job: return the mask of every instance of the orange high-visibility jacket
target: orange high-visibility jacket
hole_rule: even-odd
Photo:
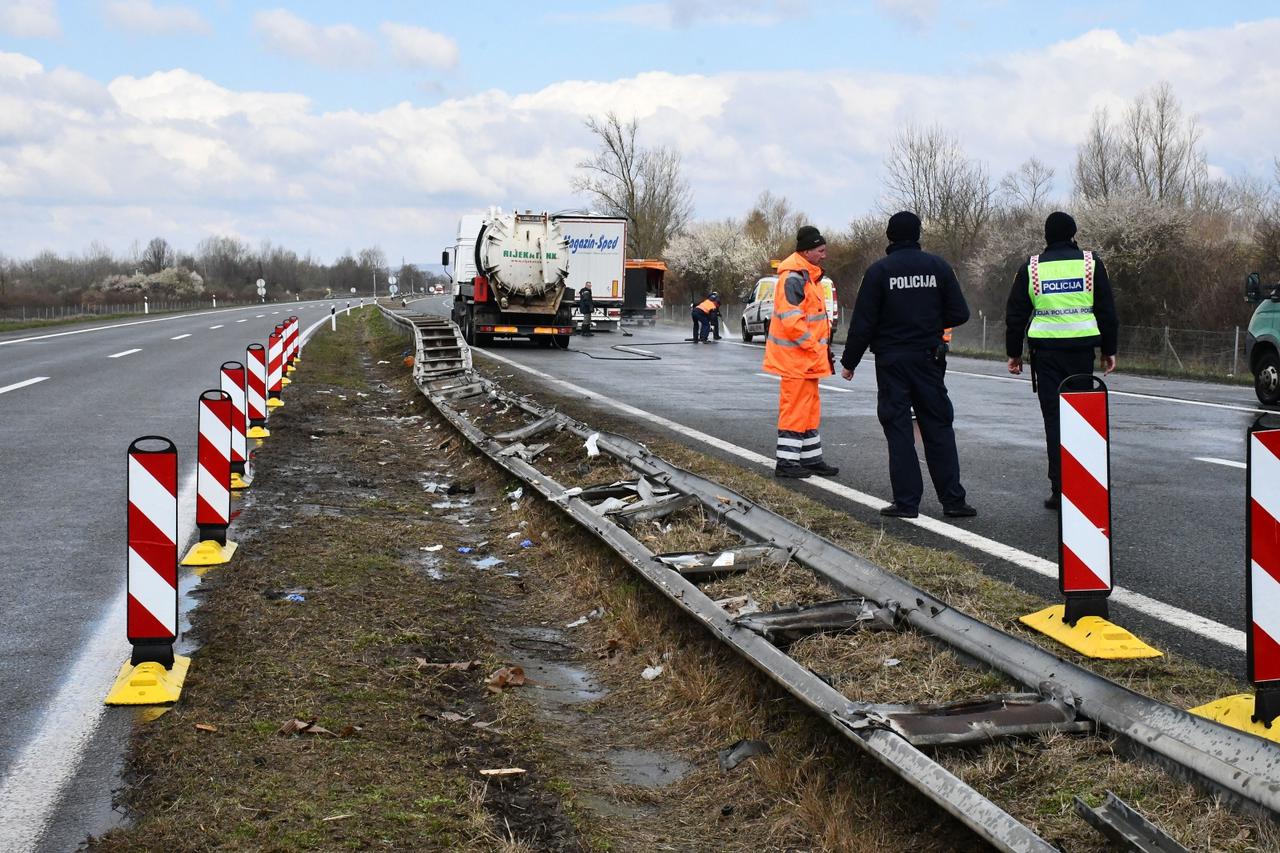
[[[763,369],[767,372],[787,378],[812,378],[830,375],[832,371],[829,357],[830,321],[821,284],[822,269],[808,262],[800,253],[794,253],[778,265],[772,314],[766,339]]]
[[[710,299],[705,299],[696,306],[696,307],[709,315],[719,307],[717,303]]]

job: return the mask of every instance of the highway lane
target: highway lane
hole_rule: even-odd
[[[1171,627],[1161,618],[1130,614],[1118,606],[1119,621],[1160,645],[1237,673],[1243,670],[1243,653],[1236,648],[1243,626],[1244,446],[1245,429],[1260,410],[1249,388],[1120,375],[1110,377],[1115,568],[1117,585],[1224,625],[1198,634]],[[682,325],[636,330],[632,337],[600,334],[591,339],[574,338],[571,352],[546,350],[519,343],[496,343],[493,353],[758,453],[772,457],[777,402],[776,379],[760,373],[762,346],[727,339],[715,345],[672,344],[689,333]],[[980,516],[950,524],[1056,563],[1056,515],[1040,506],[1047,491],[1042,422],[1028,381],[1007,376],[1002,363],[952,358],[947,381],[957,413],[956,425],[964,482]],[[874,364],[866,362],[850,384],[834,377],[823,382],[823,439],[828,460],[842,468],[836,482],[888,500],[887,450],[875,412]],[[990,573],[1053,599],[1057,584],[1024,568],[900,522],[890,521],[889,528],[908,539],[967,551]],[[599,361],[585,356],[628,357],[610,348],[614,344],[654,352],[663,360]],[[873,509],[852,505],[851,514],[874,525],[882,522]],[[942,511],[928,485],[922,511],[940,519]],[[803,483],[798,486],[830,502],[834,499]],[[443,313],[448,306],[436,299],[434,309]],[[1219,632],[1226,645],[1205,637]]]
[[[80,741],[60,743],[60,750],[88,749],[85,761],[69,767],[75,778],[59,794],[64,802],[38,849],[63,850],[110,825],[110,783],[134,713],[116,708],[98,717],[104,693],[128,649],[124,636],[96,638],[115,647],[88,649],[106,619],[118,617],[124,583],[125,452],[130,441],[143,434],[165,434],[179,447],[180,483],[190,488],[194,466],[197,396],[203,389],[219,387],[218,368],[226,360],[243,361],[247,344],[265,341],[272,326],[295,313],[303,327],[329,314],[330,301],[303,303],[278,303],[124,322],[32,330],[0,335],[0,441],[4,487],[0,494],[0,641],[0,682],[12,687],[0,693],[0,789],[13,791],[14,761],[60,710],[77,722],[97,718]],[[68,684],[68,674],[83,656],[91,652],[112,663],[80,670],[81,684]],[[5,836],[20,831],[8,812],[0,827],[0,849],[31,840]],[[61,689],[65,707],[50,708],[51,699]]]

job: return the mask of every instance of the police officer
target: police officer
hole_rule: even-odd
[[[706,343],[710,332],[714,330],[714,338],[719,341],[720,305],[719,294],[713,291],[703,300],[692,307],[691,314],[693,325],[693,340],[695,344],[699,342]]]
[[[1073,217],[1058,210],[1047,217],[1044,230],[1046,243],[1044,251],[1030,258],[1017,271],[1006,305],[1006,346],[1009,373],[1021,374],[1024,333],[1030,344],[1032,374],[1044,421],[1051,492],[1044,502],[1046,508],[1057,509],[1061,502],[1059,392],[1063,380],[1072,375],[1092,375],[1095,348],[1100,348],[1104,376],[1115,370],[1118,330],[1118,319],[1110,284],[1102,259],[1088,251],[1081,251],[1074,239],[1077,229]],[[1093,386],[1082,383],[1082,391]]]
[[[592,336],[593,295],[591,289],[591,284],[588,280],[578,292],[578,306],[582,320],[581,333],[585,336]]]
[[[967,322],[969,311],[952,268],[944,259],[920,250],[921,221],[915,213],[896,212],[888,221],[886,256],[867,269],[856,299],[850,329],[841,361],[843,378],[849,381],[868,347],[875,355],[879,418],[888,444],[893,503],[880,511],[883,516],[917,518],[924,486],[915,449],[911,413],[914,409],[921,433],[929,472],[946,517],[970,517],[976,515],[962,488],[953,425],[953,409],[944,384],[945,352],[942,347],[943,330]]]
[[[780,387],[775,476],[793,478],[836,475],[839,469],[824,462],[819,431],[821,408],[818,380],[833,373],[829,342],[830,324],[821,280],[823,273],[819,265],[826,259],[826,241],[816,227],[806,224],[797,231],[795,252],[779,264],[770,324],[766,338],[763,370],[780,377]]]

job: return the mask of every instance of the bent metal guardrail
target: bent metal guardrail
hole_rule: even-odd
[[[723,486],[672,465],[626,437],[605,433],[506,391],[475,373],[455,327],[445,319],[380,307],[387,316],[413,334],[415,341],[414,381],[442,415],[489,458],[533,488],[608,545],[661,592],[859,746],[989,842],[1002,850],[1050,850],[1054,847],[912,745],[942,742],[919,731],[923,712],[850,700],[706,596],[697,586],[631,536],[615,516],[588,502],[602,496],[560,484],[533,465],[539,450],[524,443],[552,430],[568,430],[638,473],[642,510],[660,514],[668,498],[700,503],[705,513],[749,541],[771,546],[837,588],[879,606],[880,611],[1039,693],[1039,729],[1025,727],[1026,720],[993,713],[974,721],[988,736],[1053,730],[1079,731],[1078,715],[1119,736],[1146,755],[1251,813],[1268,817],[1280,813],[1280,747],[1146,697],[957,610],[906,581]],[[463,410],[478,399],[498,401],[529,416],[525,428],[495,435],[484,432]],[[1143,821],[1129,809],[1093,810],[1089,822]],[[1112,828],[1122,835],[1136,835],[1131,824]],[[1050,706],[1067,711],[1060,719],[1044,711]],[[1148,849],[1180,849],[1167,835],[1163,846]],[[1161,831],[1145,823],[1147,836]]]

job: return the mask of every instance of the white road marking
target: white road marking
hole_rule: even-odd
[[[126,638],[126,591],[123,586],[107,606],[92,635],[85,640],[81,656],[74,661],[40,718],[40,727],[17,754],[0,783],[0,813],[6,818],[0,826],[0,849],[21,853],[36,849],[60,801],[63,790],[76,774],[106,708],[103,702],[122,663],[129,659],[130,647]],[[179,488],[179,546],[185,546],[194,531],[195,465]],[[119,713],[133,714],[132,709],[122,709]]]
[[[2,394],[38,383],[50,378],[42,376],[36,377],[2,387],[0,387],[0,394]]]
[[[187,319],[198,315],[189,313],[168,315],[151,319],[133,321],[108,325],[96,325],[92,327],[6,340],[0,340],[0,346],[4,346],[34,341],[115,329],[139,325],[170,321],[180,319]],[[234,308],[217,309],[199,313],[204,315],[246,310],[242,305]],[[261,317],[266,315],[256,315]]]
[[[141,348],[133,348],[127,350],[116,353],[108,356],[108,357],[113,359],[118,358],[142,351]]]
[[[256,317],[254,318],[262,318],[266,316],[265,314],[259,314],[254,316]]]
[[[1108,389],[1109,396],[1151,400],[1155,401],[1254,413],[1269,413],[1271,410],[1261,408],[1194,400],[1163,395],[1124,391]],[[1030,380],[1012,376],[1003,376],[947,369],[948,375],[957,375],[990,380],[1030,383]]]
[[[237,323],[242,323],[247,322],[248,317],[243,319],[240,319],[235,322]]]
[[[1247,468],[1246,463],[1213,457],[1194,457],[1195,460],[1218,465],[1241,469]]]
[[[276,311],[272,311],[274,312],[270,312],[273,316],[277,315],[282,312]]]
[[[603,403],[624,413],[673,431],[762,467],[772,469],[776,464],[774,459],[564,380],[488,351],[475,348],[471,351],[538,377],[573,393]],[[1242,631],[1130,590],[1114,587],[1111,597],[1112,601],[1238,651],[1245,650],[1245,635]],[[1056,563],[943,521],[922,515],[917,518],[902,520],[930,532],[1054,580],[1059,577]],[[826,479],[814,477],[805,481],[814,487],[875,510],[888,506],[888,501]]]
[[[834,391],[840,393],[856,393],[855,389],[843,388],[826,383],[820,382],[819,387],[824,390]],[[781,378],[773,374],[761,373],[754,374],[759,377],[767,378],[777,380]]]
[[[220,324],[209,327],[209,330],[214,330],[218,329],[223,328],[223,324]]]
[[[192,333],[185,333],[173,337],[170,339],[175,341],[184,339],[190,337]]]

